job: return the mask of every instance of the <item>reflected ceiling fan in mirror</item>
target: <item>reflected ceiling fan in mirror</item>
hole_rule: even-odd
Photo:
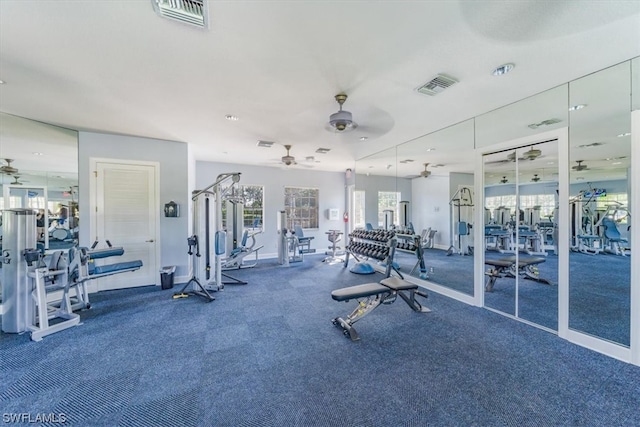
[[[1,166],[0,169],[0,173],[10,175],[16,174],[20,171],[19,170],[11,165],[14,160],[12,159],[3,159],[6,163],[6,165]]]
[[[583,165],[584,160],[577,160],[577,165],[573,166],[572,169],[579,172],[580,171],[589,170],[588,166],[584,164]]]
[[[19,181],[20,175],[18,174],[13,174],[14,181],[9,183],[9,185],[23,185],[24,183]]]
[[[518,161],[526,161],[524,160],[532,161],[542,157],[542,151],[533,147],[531,147],[528,151],[522,153],[521,157],[517,157]],[[505,159],[498,160],[487,162],[487,164],[498,164],[511,162],[515,162],[516,156],[516,151],[511,151],[506,157]]]
[[[541,178],[540,178],[538,174],[534,174],[533,178],[530,180],[533,182],[539,182]]]
[[[519,158],[519,160],[529,160],[531,161],[536,159],[542,155],[542,154],[541,150],[531,147],[529,150],[524,153],[523,152],[522,158]]]
[[[508,183],[508,178],[507,180],[506,176],[503,176],[501,180],[500,179],[500,183],[504,184]]]

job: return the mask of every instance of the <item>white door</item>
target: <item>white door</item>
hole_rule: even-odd
[[[125,252],[123,256],[106,258],[99,264],[108,264],[136,260],[141,260],[144,266],[136,271],[112,275],[98,280],[98,291],[135,287],[156,284],[159,269],[157,265],[157,226],[159,219],[156,196],[157,165],[151,164],[129,163],[125,161],[107,161],[97,160],[95,164],[95,205],[94,210],[95,238],[99,243],[97,248],[107,247],[107,239],[114,246],[122,246]]]

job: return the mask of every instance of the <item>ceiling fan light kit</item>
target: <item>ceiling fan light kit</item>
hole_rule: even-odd
[[[420,176],[424,178],[428,178],[431,174],[431,171],[428,171],[427,168],[429,164],[430,163],[424,163],[424,167],[425,167],[424,171],[422,171],[420,172]]]
[[[282,163],[283,163],[288,166],[296,164],[295,157],[294,157],[289,154],[290,148],[291,150],[291,145],[284,145],[285,149],[287,150],[287,154],[281,158]]]
[[[353,121],[351,112],[342,109],[342,107],[347,98],[347,95],[342,93],[334,96],[339,105],[339,111],[330,115],[329,126],[333,129],[338,132],[343,132],[352,130],[356,128],[358,124]]]
[[[10,165],[15,160],[11,159],[3,159],[6,163],[6,165],[1,166],[0,169],[0,173],[8,175],[13,175],[18,173],[19,171],[18,169]]]

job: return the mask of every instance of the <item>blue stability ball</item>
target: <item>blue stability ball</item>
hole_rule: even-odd
[[[369,264],[364,262],[359,262],[354,265],[350,270],[350,272],[357,274],[371,274],[375,273],[375,271],[373,267]]]

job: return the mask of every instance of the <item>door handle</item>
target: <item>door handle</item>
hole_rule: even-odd
[[[150,243],[154,242],[154,239],[149,239],[151,240],[147,240],[144,242],[149,242]]]

